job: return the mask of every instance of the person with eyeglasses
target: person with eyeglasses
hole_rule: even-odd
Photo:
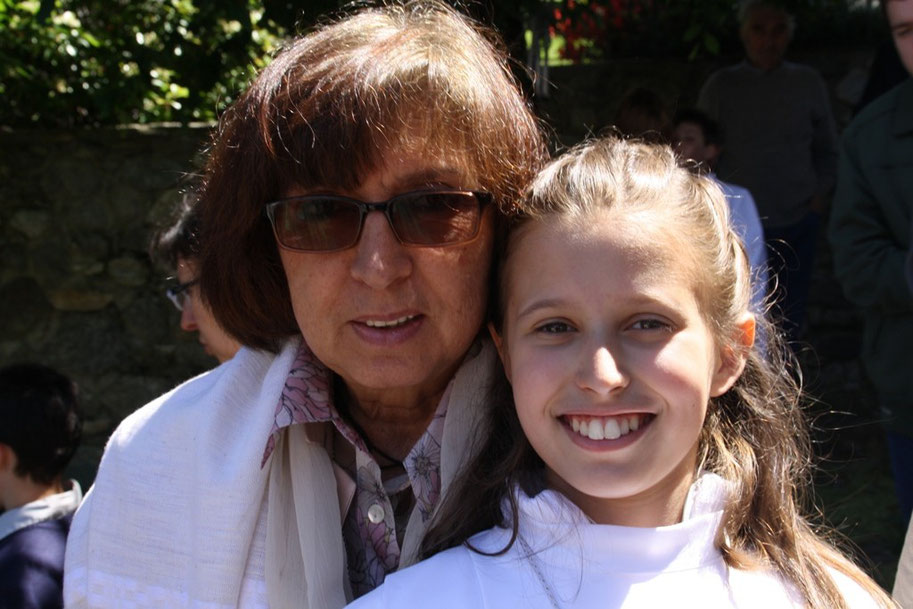
[[[174,270],[176,283],[166,289],[166,296],[181,313],[180,326],[185,332],[197,332],[198,340],[206,352],[222,363],[234,357],[241,344],[225,331],[216,319],[208,305],[203,301],[199,290],[200,220],[190,197],[185,197],[178,210],[177,220],[169,227],[155,236],[151,246],[152,256],[166,266]]]
[[[511,73],[503,47],[494,34],[440,1],[418,0],[365,8],[323,24],[287,45],[224,114],[210,148],[197,203],[203,229],[197,288],[223,327],[244,345],[234,359],[147,405],[123,422],[110,440],[92,491],[74,521],[67,558],[65,589],[68,607],[250,607],[335,609],[377,587],[388,574],[414,561],[426,528],[454,479],[487,433],[481,424],[494,378],[503,373],[484,330],[494,255],[505,220],[548,155],[544,135]]]

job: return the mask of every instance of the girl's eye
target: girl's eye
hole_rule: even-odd
[[[668,323],[658,319],[652,318],[647,318],[638,320],[631,324],[631,328],[635,330],[644,330],[648,331],[661,330],[671,330],[672,326]]]
[[[558,321],[551,321],[536,327],[536,332],[547,334],[561,334],[573,331],[573,327],[569,323]]]

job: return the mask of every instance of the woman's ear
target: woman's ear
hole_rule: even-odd
[[[748,354],[755,341],[756,323],[754,315],[750,313],[745,313],[737,324],[735,335],[730,346],[726,346],[721,349],[719,355],[719,361],[711,383],[710,397],[718,397],[730,389],[743,372]]]
[[[11,472],[14,470],[16,463],[15,453],[10,446],[4,443],[0,443],[0,472],[8,470]]]
[[[511,381],[510,374],[509,357],[502,337],[495,327],[493,323],[489,322],[487,326],[500,358],[508,381]]]

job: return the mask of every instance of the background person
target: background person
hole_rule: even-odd
[[[829,229],[829,235],[834,254],[835,273],[849,299],[863,311],[863,359],[867,373],[875,387],[883,415],[896,492],[902,517],[907,523],[913,511],[913,375],[913,299],[908,282],[913,214],[913,78],[908,79],[866,106],[844,132],[839,177]],[[913,75],[913,0],[888,0],[883,5],[897,51],[909,75]],[[893,595],[903,607],[913,607],[913,535],[908,531],[898,568]]]
[[[497,362],[493,346],[479,334],[486,316],[489,273],[502,209],[512,209],[545,157],[544,139],[508,68],[505,54],[487,32],[440,2],[409,2],[367,9],[326,24],[287,45],[224,116],[207,162],[199,203],[203,230],[200,287],[222,326],[246,346],[230,362],[160,398],[125,420],[110,440],[94,486],[75,518],[68,550],[65,590],[69,607],[115,606],[138,598],[147,605],[333,609],[379,585],[388,573],[414,560],[427,521],[484,432],[477,424]]]
[[[913,367],[913,301],[905,277],[905,262],[911,245],[910,226],[913,219],[913,77],[868,105],[844,131],[839,178],[828,233],[834,254],[835,274],[849,300],[863,310],[863,337],[862,356],[866,371],[874,386],[883,413],[899,505],[905,523],[913,511],[913,376],[909,373]],[[908,70],[913,74],[913,0],[892,0],[884,5],[898,51]]]
[[[151,247],[153,256],[174,272],[177,283],[167,289],[166,295],[181,313],[180,326],[185,332],[198,332],[198,340],[206,352],[222,363],[233,357],[240,347],[240,343],[228,334],[219,324],[208,305],[202,300],[199,283],[200,245],[200,217],[193,204],[193,197],[186,197],[179,207],[177,221],[154,238]]]
[[[794,20],[781,3],[765,0],[749,0],[742,4],[739,15],[741,37],[746,55],[745,62],[713,73],[701,89],[698,106],[721,125],[728,142],[718,164],[717,173],[721,179],[747,188],[753,195],[763,224],[771,268],[771,291],[775,290],[784,330],[792,340],[798,339],[803,327],[807,297],[811,282],[820,217],[835,180],[837,152],[835,128],[826,87],[820,75],[810,67],[785,61],[785,56],[795,28]]]
[[[671,131],[672,122],[664,100],[655,90],[642,86],[637,86],[628,91],[619,103],[614,119],[614,126],[620,134],[629,137],[642,139],[649,142],[658,143],[670,143],[672,135]]]
[[[734,228],[745,244],[752,272],[752,302],[754,311],[763,313],[767,294],[768,274],[768,261],[763,229],[754,199],[748,189],[720,180],[714,170],[716,163],[723,148],[723,136],[719,125],[703,112],[696,109],[685,109],[677,112],[673,126],[675,148],[682,158],[694,160],[693,170],[710,178],[720,186],[729,205],[730,219]]]
[[[63,606],[62,589],[66,538],[73,515],[82,497],[77,481],[62,481],[62,472],[76,452],[81,438],[81,423],[78,412],[75,385],[66,377],[48,367],[35,364],[17,364],[0,368],[0,607],[12,609],[55,609]]]

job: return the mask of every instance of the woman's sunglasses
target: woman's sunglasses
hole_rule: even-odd
[[[426,247],[454,245],[475,239],[481,224],[483,207],[492,201],[491,193],[472,191],[435,189],[414,191],[398,195],[384,202],[368,203],[347,197],[331,195],[312,195],[289,198],[267,204],[266,209],[279,246],[291,250],[313,252],[329,252],[343,250],[354,246],[359,240],[366,216],[369,212],[380,211],[384,213],[396,238],[404,245]]]

